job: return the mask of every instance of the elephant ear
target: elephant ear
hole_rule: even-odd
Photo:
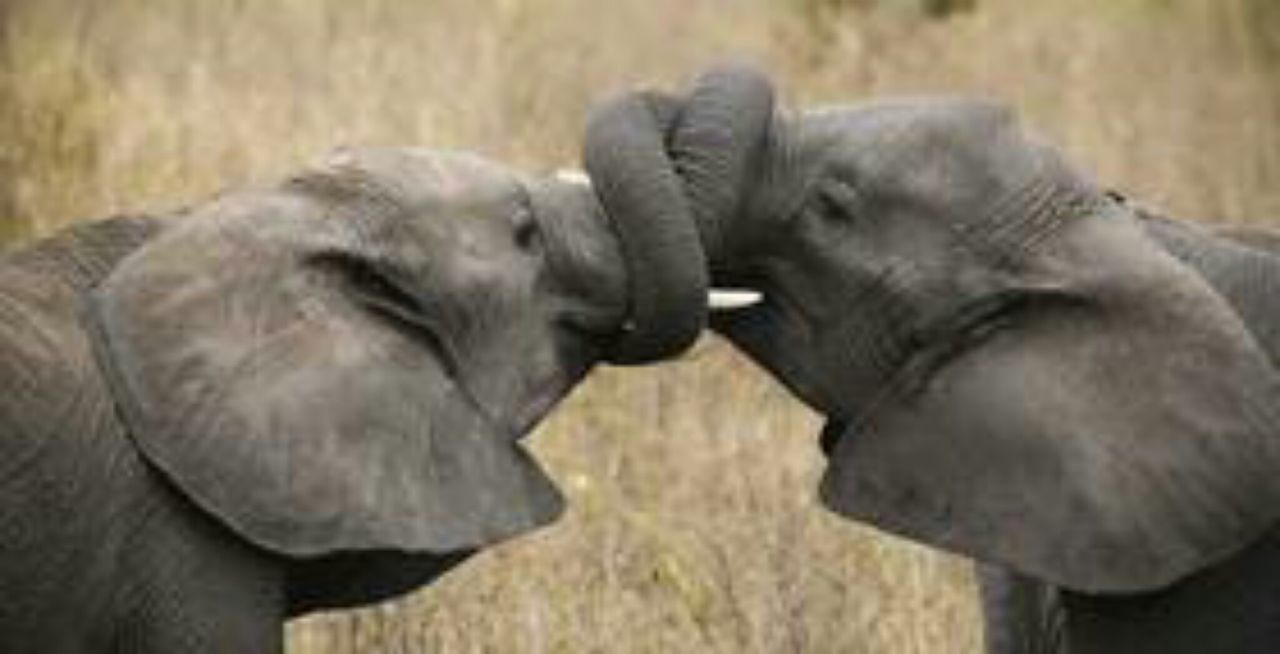
[[[1205,226],[1168,219],[1137,208],[1136,213],[1147,233],[1168,252],[1195,271],[1228,303],[1275,365],[1280,363],[1280,301],[1280,258],[1265,239],[1273,237],[1267,230],[1229,227],[1211,230]]]
[[[311,556],[348,551],[385,550],[444,553],[484,545],[552,521],[563,506],[558,492],[511,434],[495,425],[458,382],[427,333],[395,311],[383,311],[396,297],[375,271],[396,263],[396,253],[413,243],[395,234],[404,217],[384,210],[342,216],[340,195],[364,193],[359,183],[331,188],[327,199],[293,189],[225,197],[189,215],[125,261],[93,294],[86,312],[98,355],[132,437],[147,459],[190,498],[248,540],[288,556]]]
[[[1163,587],[1232,555],[1268,530],[1280,512],[1280,384],[1268,358],[1230,307],[1201,277],[1152,242],[1127,212],[1115,207],[1068,221],[1024,263],[1023,280],[1042,291],[1008,307],[998,328],[950,355],[936,372],[912,390],[889,394],[856,421],[830,423],[827,430],[840,431],[822,487],[824,502],[836,511],[918,540],[1003,565],[1059,586],[1086,592],[1135,592]]]

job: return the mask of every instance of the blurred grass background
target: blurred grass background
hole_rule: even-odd
[[[973,92],[1005,99],[1106,183],[1180,217],[1241,222],[1280,219],[1280,4],[1271,0],[380,0],[207,0],[0,0],[0,242],[41,235],[72,221],[127,211],[161,211],[229,187],[280,175],[340,144],[413,144],[473,150],[535,171],[574,164],[586,110],[611,92],[641,84],[675,85],[708,64],[730,57],[754,60],[775,73],[790,104],[849,102],[892,93]],[[572,508],[562,523],[484,554],[435,585],[398,602],[358,612],[312,617],[290,626],[290,650],[307,654],[455,652],[839,652],[942,653],[979,651],[982,636],[966,563],[836,519],[816,506],[813,489],[822,465],[813,438],[819,422],[722,343],[708,338],[687,359],[657,369],[597,371],[532,440],[537,454],[571,498]]]

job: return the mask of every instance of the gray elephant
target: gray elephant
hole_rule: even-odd
[[[712,316],[712,326],[828,419],[820,441],[829,463],[819,489],[824,505],[843,516],[987,562],[1021,580],[988,593],[989,604],[1019,607],[1011,622],[1062,630],[1059,646],[1073,652],[1272,652],[1280,643],[1280,376],[1267,355],[1277,344],[1273,333],[1275,264],[1187,226],[1145,218],[1091,181],[1052,147],[1023,130],[1009,110],[985,101],[924,99],[789,114],[775,113],[769,81],[748,69],[730,68],[706,74],[685,98],[639,92],[598,112],[586,143],[586,166],[610,205],[609,189],[630,183],[656,191],[633,209],[654,215],[687,213],[697,220],[716,285],[753,286],[766,295],[762,305]],[[1065,619],[1045,620],[1037,609],[1060,600]],[[632,158],[595,159],[595,149],[632,151]],[[1005,629],[992,637],[993,647],[1018,650]],[[661,133],[660,148],[634,135],[647,129]]]
[[[585,185],[526,177],[469,155],[402,149],[346,151],[273,187],[232,192],[168,218],[124,217],[78,226],[0,258],[0,589],[0,652],[202,652],[240,654],[280,651],[283,620],[311,611],[364,604],[420,587],[482,547],[551,522],[561,510],[562,498],[517,441],[600,359],[636,364],[677,353],[696,336],[705,318],[706,270],[690,223],[608,221]]]

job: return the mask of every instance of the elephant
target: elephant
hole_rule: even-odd
[[[584,164],[607,206],[614,189],[628,184],[651,190],[632,210],[653,215],[686,210],[695,217],[714,285],[756,288],[765,298],[758,305],[712,314],[708,324],[826,420],[818,441],[828,461],[818,488],[823,506],[846,518],[983,562],[994,651],[1140,652],[1271,652],[1280,646],[1280,378],[1270,353],[1280,352],[1274,322],[1279,268],[1269,254],[1190,225],[1148,215],[1101,186],[1001,103],[979,98],[902,98],[795,112],[777,110],[771,81],[748,66],[727,66],[704,74],[686,94],[640,91],[622,96],[593,114],[584,149]],[[597,158],[595,150],[631,152],[631,157]],[[1039,634],[1034,645],[1016,641],[1026,633]]]
[[[169,215],[124,215],[73,227],[0,256],[0,589],[0,652],[150,652],[267,653],[283,649],[283,621],[309,612],[365,605],[426,585],[482,548],[550,523],[563,509],[560,493],[518,441],[599,361],[635,365],[677,355],[704,329],[708,272],[691,223],[649,218],[642,224],[606,216],[589,186],[523,174],[471,154],[415,148],[345,149],[276,183],[227,192]]]

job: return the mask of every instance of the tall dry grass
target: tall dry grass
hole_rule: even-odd
[[[535,170],[574,163],[586,109],[609,92],[643,83],[672,84],[725,57],[753,59],[773,71],[794,103],[848,102],[890,93],[966,92],[1002,97],[1107,182],[1179,216],[1259,221],[1280,215],[1280,36],[1274,3],[1264,0],[983,0],[943,21],[923,19],[919,0],[438,0],[431,2],[313,0],[166,2],[146,0],[29,0],[0,7],[0,239],[46,233],[70,221],[192,202],[220,188],[268,179],[343,143],[419,144],[472,150]],[[452,652],[975,652],[981,641],[966,563],[834,518],[815,505],[813,488],[822,465],[812,438],[818,421],[720,342],[710,339],[681,361],[654,370],[599,370],[532,440],[537,454],[571,498],[572,507],[562,523],[486,553],[435,585],[396,603],[352,613],[312,617],[290,627],[290,647],[305,654]]]

